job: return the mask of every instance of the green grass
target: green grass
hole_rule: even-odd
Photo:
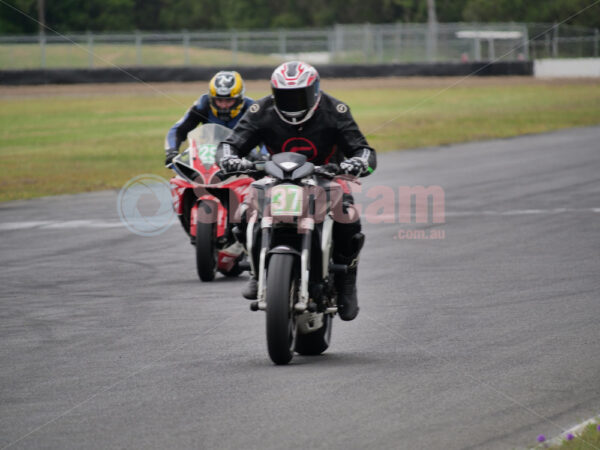
[[[199,94],[161,96],[150,90],[144,95],[77,96],[57,96],[0,98],[0,165],[2,172],[0,179],[0,201],[114,188],[120,188],[128,179],[143,173],[153,173],[168,177],[171,173],[163,167],[163,143],[166,132]],[[461,88],[455,88],[442,92],[438,88],[373,89],[331,90],[332,94],[350,104],[354,116],[371,144],[379,151],[441,145],[459,142],[542,132],[567,127],[600,124],[600,84],[565,84],[560,85],[534,84]],[[266,92],[248,92],[257,99]]]
[[[558,450],[590,450],[600,448],[600,430],[597,430],[598,424],[591,424],[584,428],[582,433],[574,437],[571,441],[563,440],[562,444],[555,446],[548,447],[548,448]]]
[[[95,44],[91,46],[83,41],[76,44],[54,43],[45,45],[45,67],[50,68],[70,68],[109,67],[115,65],[126,67],[141,65],[150,66],[183,66],[186,62],[186,55],[183,45],[143,44],[139,53],[134,44]],[[187,57],[190,65],[258,65],[275,66],[282,62],[279,58],[262,53],[252,53],[239,51],[235,54],[228,49],[199,48],[191,45]],[[0,44],[0,66],[4,69],[31,69],[40,68],[42,63],[42,52],[39,44]],[[387,50],[380,55],[376,52],[365,53],[361,48],[356,50],[343,52],[333,55],[332,62],[350,64],[372,62],[413,62],[422,60],[424,49],[405,49],[401,52]],[[458,53],[454,50],[456,62],[460,59]],[[94,55],[91,60],[90,53]]]
[[[331,92],[348,103],[370,142],[375,148],[383,150],[422,147],[493,138],[500,138],[532,133],[538,133],[567,127],[600,124],[600,85],[565,84],[560,86],[552,85],[523,85],[453,88],[443,92],[439,89],[412,89],[390,92],[384,90],[337,92]],[[390,118],[395,120],[382,127]]]
[[[134,45],[100,44],[90,47],[86,44],[75,45],[67,44],[48,44],[45,49],[46,68],[69,68],[107,67],[115,65],[123,67],[128,67],[140,65],[153,66],[183,66],[186,61],[186,56],[182,45],[143,45],[139,55]],[[189,64],[215,66],[236,64],[277,66],[279,60],[270,56],[239,52],[235,55],[229,50],[205,49],[191,47],[188,54]],[[0,66],[4,69],[28,69],[41,68],[41,51],[38,44],[5,44],[0,46]],[[90,51],[94,54],[93,61],[90,61]]]

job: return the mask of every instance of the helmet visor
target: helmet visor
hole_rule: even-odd
[[[296,89],[280,89],[273,87],[272,89],[276,106],[282,113],[293,114],[302,113],[313,107],[316,101],[318,85],[314,84],[313,85]]]

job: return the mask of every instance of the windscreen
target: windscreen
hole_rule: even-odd
[[[209,170],[211,166],[215,163],[215,157],[218,144],[227,138],[232,131],[232,130],[221,125],[209,123],[195,129],[188,134],[188,139],[190,143],[190,148],[194,147],[197,151],[198,156],[206,169]]]

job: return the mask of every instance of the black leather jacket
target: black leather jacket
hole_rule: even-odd
[[[359,157],[367,161],[369,170],[362,176],[368,175],[376,169],[376,152],[368,144],[353,118],[347,105],[323,92],[319,104],[313,116],[307,121],[299,125],[292,125],[282,121],[274,107],[274,99],[270,96],[264,97],[251,106],[234,129],[233,133],[218,147],[216,158],[218,164],[223,157],[239,156],[244,158],[257,145],[264,144],[270,154],[290,151],[304,154],[308,160],[316,165],[342,162],[344,158]]]

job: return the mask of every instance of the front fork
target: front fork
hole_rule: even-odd
[[[299,312],[303,312],[309,307],[309,293],[310,265],[312,241],[312,236],[314,229],[315,197],[311,194],[309,197],[308,212],[307,217],[300,218],[298,222],[298,228],[303,230],[302,246],[300,257],[300,288],[299,299],[295,306],[295,310]],[[258,309],[266,310],[266,264],[267,254],[271,245],[273,217],[263,217],[261,221],[262,242],[259,256],[258,279]],[[249,233],[257,219],[253,218],[248,225],[247,232]],[[247,242],[252,242],[252,237],[248,234]],[[248,249],[249,254],[252,255],[251,245]]]
[[[311,216],[300,220],[299,226],[304,230],[304,233],[302,241],[301,261],[301,270],[300,291],[299,300],[295,306],[296,311],[303,312],[307,309],[309,302],[309,293],[308,289],[310,274],[310,252],[312,244],[312,235],[314,228],[314,220]]]
[[[311,257],[312,239],[315,223],[314,217],[315,213],[315,194],[309,194],[308,212],[307,217],[300,219],[298,227],[304,231],[302,243],[301,262],[301,286],[299,302],[296,304],[295,309],[300,312],[304,312],[307,308],[309,304],[309,292],[308,288],[310,276],[310,265]]]
[[[261,248],[259,256],[258,278],[258,292],[257,296],[258,300],[258,308],[262,310],[266,310],[266,259],[267,253],[270,247],[272,230],[272,224],[273,220],[272,217],[263,217],[261,221],[261,231],[262,235],[261,242]],[[252,254],[250,247],[249,249],[250,259]],[[248,228],[250,230],[250,223]]]

